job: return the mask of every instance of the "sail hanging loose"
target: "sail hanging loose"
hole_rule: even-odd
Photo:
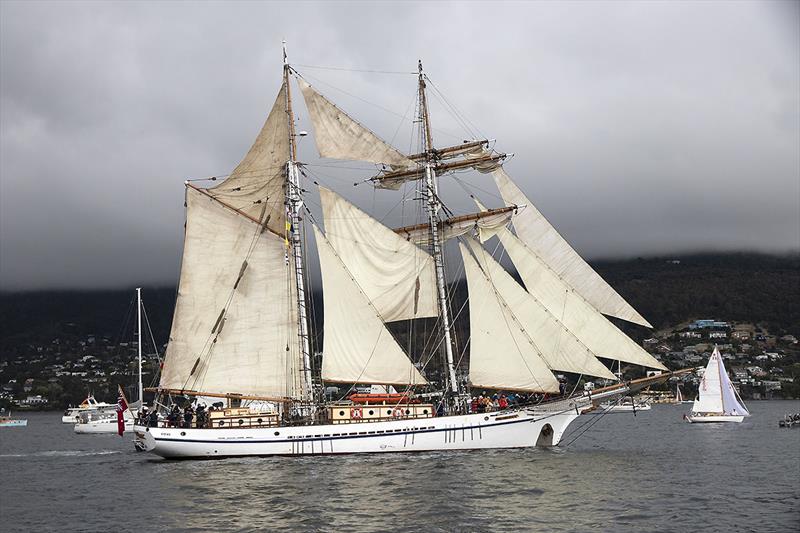
[[[367,296],[359,287],[334,249],[319,229],[313,225],[319,257],[323,288],[324,328],[322,379],[331,382],[384,384],[396,385],[423,384],[428,383],[392,336]]]
[[[514,207],[506,207],[473,214],[456,216],[443,220],[439,223],[439,238],[444,241],[467,234],[471,231],[477,231],[482,242],[494,236],[499,229],[507,226],[518,209]],[[430,245],[431,232],[429,224],[424,223],[415,225],[398,228],[393,231],[399,235],[405,240],[420,246]]]
[[[230,206],[256,219],[265,211],[268,228],[282,235],[285,227],[285,199],[286,165],[290,158],[289,129],[286,108],[286,84],[281,87],[273,106],[259,134],[245,157],[228,177],[221,183],[207,190],[213,197]]]
[[[499,263],[474,240],[468,239],[468,245],[500,301],[513,316],[515,321],[550,368],[556,370],[594,376],[612,380],[617,378],[602,362],[597,359],[596,354],[569,330],[560,319],[559,315],[552,314],[550,310],[529,293],[512,278]]]
[[[317,148],[321,157],[338,159],[364,161],[404,168],[413,167],[414,163],[396,149],[381,139],[371,131],[356,121],[323,96],[304,80],[298,77],[298,82],[305,101],[314,130],[314,136]]]
[[[538,350],[508,307],[497,295],[491,283],[484,272],[463,243],[459,243],[468,285],[470,324],[470,356],[469,375],[472,386],[511,390],[554,393],[560,391],[558,382]]]
[[[185,241],[177,300],[160,383],[160,388],[180,390],[187,389],[219,394],[233,393],[269,397],[300,397],[301,377],[294,277],[285,261],[285,246],[282,238],[262,228],[259,224],[225,206],[202,190],[186,187],[187,211]]]
[[[501,166],[491,171],[506,205],[527,205],[514,220],[514,227],[519,238],[549,266],[601,313],[612,316],[647,327],[652,327],[648,321],[643,317],[629,304],[598,274],[590,267],[533,205],[506,173]]]
[[[433,257],[403,238],[337,194],[324,187],[319,187],[327,239],[385,322],[427,317],[433,317],[438,315]]]

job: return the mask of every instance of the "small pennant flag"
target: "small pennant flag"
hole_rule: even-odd
[[[119,436],[123,436],[125,425],[124,414],[128,409],[128,404],[123,390],[121,386],[118,386],[118,401],[116,407],[117,416],[118,432]]]

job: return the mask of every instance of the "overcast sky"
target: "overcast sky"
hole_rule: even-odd
[[[184,178],[228,174],[247,151],[275,98],[281,75],[281,39],[288,40],[290,59],[321,91],[403,151],[413,147],[409,122],[401,119],[414,100],[415,77],[408,75],[313,69],[309,66],[413,72],[420,57],[433,82],[479,133],[497,140],[497,149],[517,154],[505,167],[536,205],[586,258],[599,258],[725,250],[798,251],[800,244],[800,14],[797,2],[429,3],[144,3],[2,2],[0,8],[0,286],[5,289],[176,284],[181,254]],[[366,173],[308,167],[343,195],[385,214],[397,201],[396,193],[351,186]],[[440,147],[471,137],[433,96],[434,138]],[[490,176],[459,176],[489,204],[499,205]],[[444,199],[458,211],[470,209],[458,181],[444,177]],[[299,159],[318,165],[312,138],[302,140]],[[299,103],[299,129],[312,129]],[[404,223],[394,210],[387,222]]]

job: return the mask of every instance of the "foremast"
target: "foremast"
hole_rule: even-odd
[[[300,214],[303,203],[297,160],[297,147],[289,79],[290,67],[286,50],[286,41],[283,40],[283,81],[285,88],[289,143],[289,159],[286,163],[286,183],[287,231],[291,244],[297,299],[298,327],[298,337],[301,359],[303,380],[301,395],[302,401],[309,406],[313,405],[314,399],[314,392],[310,349],[304,265],[305,265],[301,230],[302,218]]]
[[[460,393],[460,389],[455,370],[453,351],[452,325],[447,297],[445,275],[441,239],[439,232],[440,225],[439,214],[441,203],[439,198],[437,178],[434,168],[436,162],[426,98],[426,87],[424,71],[420,59],[418,66],[419,116],[422,131],[425,177],[423,192],[427,210],[430,233],[430,240],[431,254],[434,260],[439,311],[443,330],[445,354],[449,387],[452,394],[456,395]]]

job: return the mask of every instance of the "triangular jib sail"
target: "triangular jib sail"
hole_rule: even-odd
[[[647,321],[592,269],[533,205],[506,173],[502,167],[497,167],[492,172],[497,186],[506,205],[526,205],[525,209],[520,211],[513,224],[519,238],[551,268],[600,312],[612,316],[647,327],[652,327]]]

